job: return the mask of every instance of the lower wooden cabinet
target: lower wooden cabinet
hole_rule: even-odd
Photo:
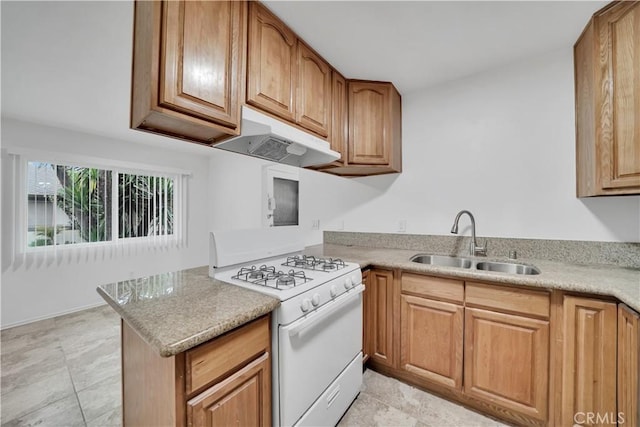
[[[267,426],[271,426],[271,385],[270,316],[266,315],[208,342],[171,357],[161,357],[126,323],[122,321],[123,418],[123,426],[130,426]]]
[[[270,424],[270,413],[269,406],[271,389],[269,380],[270,366],[269,354],[265,353],[259,358],[225,380],[213,386],[187,402],[187,424],[195,426],[262,426]]]
[[[550,293],[517,287],[474,282],[466,282],[465,289],[464,395],[497,409],[502,416],[523,425],[544,425],[548,418],[548,410],[550,311]]]
[[[372,328],[371,321],[371,317],[372,305],[370,300],[371,298],[371,288],[368,277],[369,277],[369,271],[367,270],[362,272],[362,281],[365,287],[363,294],[363,359],[363,364],[366,364],[370,356],[370,346],[371,348],[370,337],[372,334],[368,331]]]
[[[413,274],[403,273],[402,278],[401,311],[400,368],[428,382],[457,390],[462,390],[463,358],[463,323],[464,319],[463,296],[463,282]]]
[[[631,310],[623,304],[619,304],[618,309],[618,322],[617,339],[618,361],[617,384],[617,397],[618,413],[625,426],[636,426],[640,425],[640,315]]]
[[[590,423],[587,425],[607,425],[614,418],[617,411],[616,395],[617,305],[612,302],[574,296],[565,296],[563,300],[563,331],[562,382],[561,425],[572,425],[586,418],[582,414],[599,414],[601,421],[605,416],[607,422]]]
[[[517,413],[543,421],[547,420],[549,368],[549,322],[528,317],[472,308],[465,308],[465,358],[464,391],[466,395],[501,407],[518,418]]]
[[[575,295],[557,290],[551,292],[517,285],[481,283],[408,272],[373,269],[365,276],[370,294],[365,298],[364,347],[370,355],[369,366],[383,373],[434,392],[519,426],[640,426],[640,314],[622,304],[603,298]]]
[[[374,269],[369,272],[368,281],[370,288],[369,309],[370,307],[369,328],[367,331],[368,336],[366,340],[369,344],[370,360],[378,364],[390,367],[394,367],[396,363],[396,351],[397,333],[395,330],[395,319],[399,313],[395,310],[396,302],[396,296],[393,271],[389,270],[382,270]]]

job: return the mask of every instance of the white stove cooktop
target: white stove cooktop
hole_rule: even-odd
[[[359,265],[327,257],[317,257],[298,254],[290,254],[286,256],[256,261],[252,263],[240,264],[220,269],[211,269],[213,277],[222,281],[271,295],[283,301],[308,291],[359,269]]]

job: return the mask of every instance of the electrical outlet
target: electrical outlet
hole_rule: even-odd
[[[397,231],[400,232],[406,232],[407,221],[405,220],[399,220],[398,222]]]
[[[319,230],[320,226],[320,220],[318,219],[316,219],[312,221],[312,229],[315,230]]]

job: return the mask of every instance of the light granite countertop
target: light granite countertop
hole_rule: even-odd
[[[169,357],[185,351],[270,312],[279,306],[279,299],[216,280],[208,277],[208,266],[103,285],[97,288],[98,292],[117,313],[149,344],[163,357]],[[359,264],[363,268],[371,266],[434,274],[464,279],[588,293],[615,297],[635,310],[640,312],[640,269],[600,264],[583,265],[536,259],[518,259],[517,262],[536,266],[541,271],[539,275],[517,275],[477,270],[419,264],[409,261],[411,256],[427,251],[349,246],[334,244],[322,244],[306,248],[305,253],[312,255],[336,257]],[[509,261],[504,258],[489,257],[483,259]]]
[[[504,258],[482,258],[492,260],[523,263],[536,266],[540,271],[540,275],[519,275],[459,268],[428,265],[411,262],[410,257],[418,253],[438,253],[436,252],[380,248],[370,248],[358,246],[348,246],[333,244],[322,244],[306,248],[305,252],[311,255],[335,257],[360,264],[361,267],[374,266],[457,277],[466,280],[481,280],[501,283],[588,293],[615,297],[633,309],[640,312],[640,269],[598,264],[582,265],[535,259],[519,259],[515,261]]]
[[[212,279],[208,275],[208,266],[174,272],[161,274],[143,278],[102,285],[97,288],[98,292],[117,313],[150,345],[163,357],[169,357],[185,351],[270,312],[279,306],[280,301],[276,298]]]

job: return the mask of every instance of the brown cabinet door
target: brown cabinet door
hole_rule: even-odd
[[[297,84],[296,45],[297,40],[295,34],[281,21],[258,2],[251,2],[249,9],[249,34],[248,57],[247,86],[247,103],[258,107],[289,121],[295,121],[296,92]]]
[[[618,311],[618,361],[617,384],[618,413],[620,418],[624,418],[624,424],[619,418],[620,424],[632,426],[640,425],[640,337],[640,315],[622,304],[619,304]]]
[[[389,165],[389,144],[386,138],[390,131],[389,110],[390,112],[390,85],[372,82],[351,81],[349,85],[349,147],[348,160],[349,164],[376,165]]]
[[[337,161],[343,164],[346,154],[349,128],[348,125],[348,106],[347,83],[344,77],[334,70],[332,74],[332,113],[331,132],[329,140],[331,149],[340,153],[342,157]]]
[[[402,294],[401,299],[401,349],[400,360],[401,368],[423,379],[455,389],[460,390],[462,385],[463,335],[463,307],[455,304]]]
[[[611,2],[595,14],[574,46],[575,93],[576,103],[576,137],[577,197],[624,194],[640,194],[640,36],[640,1]]]
[[[499,406],[512,413],[517,413],[546,422],[548,405],[549,351],[549,322],[525,317],[472,308],[465,308],[465,319],[464,394]]]
[[[365,287],[363,294],[363,363],[366,363],[370,356],[371,351],[370,350],[371,346],[370,339],[372,332],[370,332],[371,326],[371,314],[373,309],[371,302],[371,286],[369,280],[369,271],[364,271],[362,275],[362,280]]]
[[[369,331],[370,335],[368,339],[371,345],[370,350],[370,356],[371,360],[383,365],[391,367],[395,366],[394,341],[394,279],[392,271],[380,270],[371,270],[369,274],[369,282],[371,287],[370,296],[370,305],[372,308]]]
[[[564,338],[562,370],[562,425],[572,425],[576,422],[574,418],[577,413],[591,413],[612,416],[616,413],[616,348],[617,304],[588,298],[565,296],[563,302],[563,334]]]
[[[298,41],[297,45],[298,57],[298,87],[296,113],[296,122],[302,126],[324,137],[329,135],[331,116],[332,81],[331,76],[331,69],[326,62],[302,42]]]
[[[636,187],[640,193],[640,2],[622,2],[599,16],[597,22],[599,45],[599,64],[602,75],[600,85],[602,97],[598,105],[601,121],[597,131],[600,142],[600,156],[603,188],[616,188]]]
[[[187,425],[202,426],[271,426],[271,409],[270,396],[271,392],[270,371],[270,355],[266,353],[259,358],[225,380],[215,385],[187,402]]]
[[[236,128],[239,123],[239,108],[242,80],[242,53],[246,15],[244,2],[212,1],[168,1],[163,3],[163,45],[159,103],[163,107],[171,109]]]

